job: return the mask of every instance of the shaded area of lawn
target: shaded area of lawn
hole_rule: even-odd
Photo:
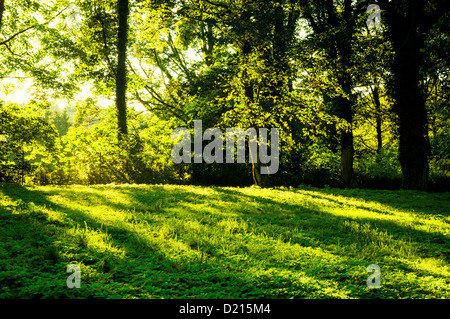
[[[16,185],[3,185],[0,189],[0,272],[1,298],[288,298],[450,298],[450,240],[449,213],[450,193],[430,194],[418,192],[292,188],[265,189],[159,185],[143,186],[111,186],[23,187]],[[66,266],[72,263],[80,264],[82,288],[70,290],[66,286]],[[366,267],[377,263],[381,269],[381,289],[368,289]]]

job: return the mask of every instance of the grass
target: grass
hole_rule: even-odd
[[[0,188],[0,298],[365,298],[450,298],[450,193],[429,193],[409,191],[389,191],[300,188],[279,188],[267,189],[160,185],[51,186],[36,187],[3,184]],[[78,264],[81,269],[81,289],[67,289],[66,282],[69,275],[65,268],[70,264]],[[381,270],[381,289],[369,289],[365,283],[369,275],[366,270],[370,264],[377,264]]]

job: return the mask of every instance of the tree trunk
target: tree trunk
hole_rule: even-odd
[[[336,70],[337,73],[338,83],[344,94],[336,98],[338,117],[344,120],[351,126],[348,130],[341,133],[341,175],[345,188],[351,188],[356,186],[356,180],[354,174],[353,164],[354,152],[352,125],[353,125],[353,107],[352,88],[353,86],[351,74],[346,70],[346,66],[350,65],[352,52],[351,39],[351,34],[349,30],[343,40],[336,43],[337,55],[342,63],[338,63],[339,70]]]
[[[356,186],[356,180],[354,175],[353,162],[354,155],[353,134],[351,126],[348,131],[343,131],[341,134],[341,176],[345,187],[351,188]],[[352,103],[350,99],[343,97],[339,97],[337,102],[340,114],[340,118],[345,120],[351,125],[353,120],[352,109]]]
[[[260,155],[259,148],[256,153],[256,163],[252,163],[252,174],[255,185],[262,187],[265,187],[270,186],[270,175],[265,174],[261,174],[261,171],[260,171],[262,164],[260,160]],[[256,133],[256,139],[260,144],[260,134],[259,127],[255,127]]]
[[[399,157],[403,174],[403,179],[402,188],[407,189],[411,189],[426,190],[429,170],[428,157],[430,151],[430,147],[428,139],[427,116],[424,100],[420,92],[419,83],[419,65],[420,47],[416,41],[407,39],[404,44],[403,48],[400,47],[396,50],[397,54],[395,58],[394,66],[396,71],[396,77],[395,86],[396,90],[395,97],[395,110],[399,117],[399,134],[400,138],[399,149]]]
[[[382,148],[382,131],[381,106],[379,94],[379,88],[376,84],[372,91],[373,99],[374,100],[376,123],[377,143],[377,151],[378,155],[381,152]]]
[[[118,40],[117,44],[118,54],[118,59],[116,77],[116,102],[118,122],[118,136],[119,144],[126,140],[127,132],[126,101],[127,72],[126,67],[127,46],[128,34],[128,14],[129,16],[128,0],[118,0],[117,6],[118,14]]]
[[[402,8],[391,6],[387,12],[387,19],[392,42],[395,54],[392,66],[393,76],[393,96],[395,100],[394,109],[399,119],[399,158],[403,175],[402,188],[407,189],[426,190],[428,181],[429,169],[428,157],[430,153],[430,147],[428,137],[427,112],[425,106],[425,99],[420,88],[420,68],[422,64],[421,49],[424,45],[423,38],[419,33],[420,16],[424,13],[424,2],[418,3],[408,2],[408,7]]]
[[[260,174],[260,170],[261,164],[259,160],[259,155],[257,152],[257,161],[256,163],[252,163],[252,174],[255,185],[259,186],[263,186],[262,175]]]

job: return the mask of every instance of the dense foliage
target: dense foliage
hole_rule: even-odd
[[[449,75],[449,13],[439,0],[424,1],[416,7],[407,2],[372,1],[381,6],[381,24],[378,29],[366,26],[368,1],[225,0],[209,1],[158,1],[152,0],[118,1],[77,1],[59,0],[46,4],[30,1],[6,2],[1,6],[0,73],[3,79],[25,77],[32,80],[32,99],[19,106],[3,101],[0,107],[1,181],[49,184],[156,183],[160,182],[226,185],[299,185],[352,187],[448,190],[450,185]],[[170,155],[172,146],[171,131],[179,127],[193,128],[193,120],[203,120],[203,130],[209,127],[280,128],[280,169],[276,175],[259,175],[260,162],[241,164],[173,164]],[[55,106],[56,98],[63,99],[68,106],[62,110]],[[402,38],[413,53],[410,57],[401,46]],[[87,85],[90,94],[77,94]],[[109,98],[109,107],[99,102]],[[3,89],[15,92],[4,83]]]

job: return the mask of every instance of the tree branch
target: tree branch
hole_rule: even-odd
[[[31,29],[36,28],[36,27],[45,25],[49,23],[65,11],[68,7],[67,5],[66,7],[59,12],[49,20],[45,22],[40,24],[36,24],[17,32],[11,36],[7,39],[0,42],[0,45],[5,45],[19,35]],[[1,4],[2,0],[0,0],[0,11],[1,9]]]
[[[228,11],[230,10],[228,9],[230,9],[228,5],[226,5],[223,3],[219,3],[208,0],[203,0],[206,2],[211,5],[217,6],[225,9]]]

